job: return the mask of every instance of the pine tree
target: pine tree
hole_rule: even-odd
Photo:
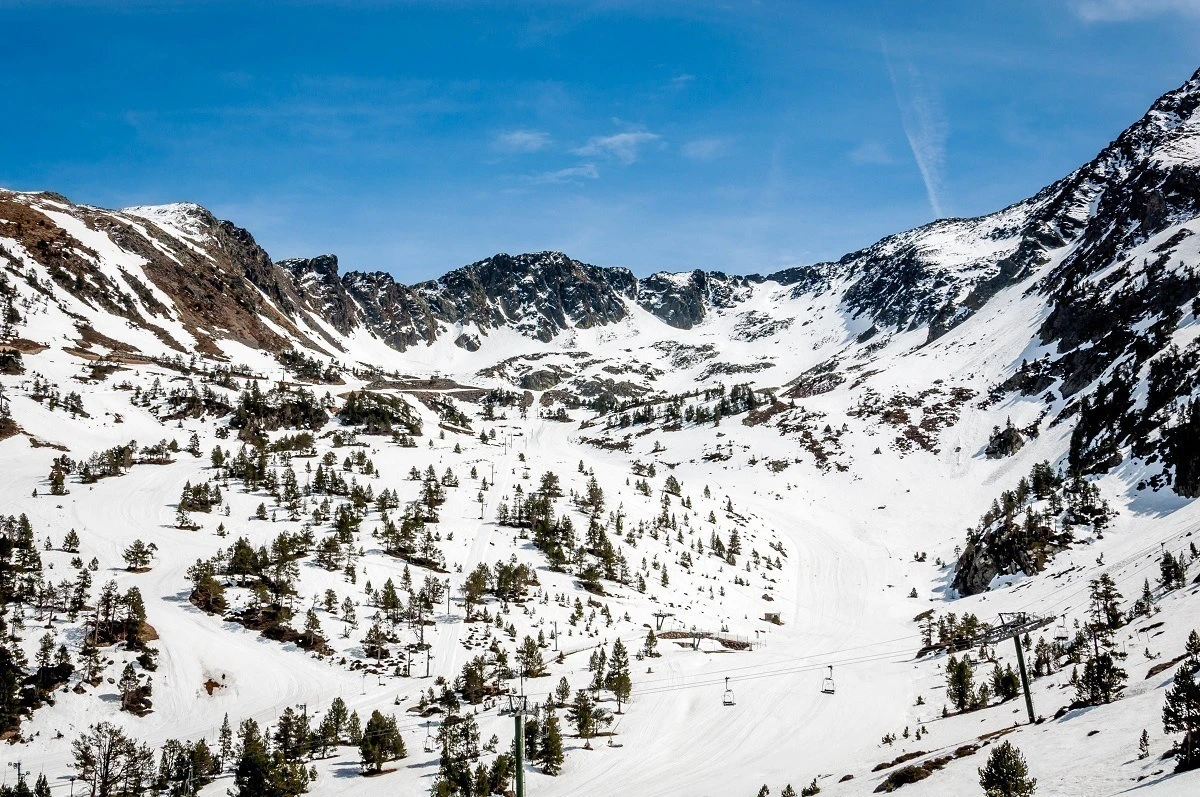
[[[228,764],[231,756],[233,747],[232,732],[229,720],[228,713],[225,713],[218,737],[219,772],[223,772]]]
[[[234,781],[239,797],[258,797],[272,794],[272,771],[271,760],[268,754],[266,743],[261,734],[257,723],[252,720],[244,720],[239,730],[239,759],[235,768]]]
[[[954,656],[950,656],[946,666],[947,696],[958,712],[964,711],[972,702],[974,695],[973,669],[968,659],[959,660]]]
[[[643,654],[645,657],[652,658],[660,655],[657,651],[657,638],[653,629],[649,629],[643,648]]]
[[[540,712],[535,708],[534,715],[526,717],[524,724],[524,733],[525,755],[529,761],[536,762],[541,758],[539,746],[541,739],[541,724],[538,718]],[[499,742],[499,737],[494,733],[485,748],[485,752],[493,752],[497,749]]]
[[[1036,779],[1029,777],[1028,769],[1023,754],[1007,740],[994,747],[985,767],[978,770],[979,774],[979,782],[984,791],[985,797],[1028,797],[1035,792]]]
[[[40,638],[39,643],[38,650],[35,656],[34,660],[40,670],[48,669],[52,666],[54,653],[54,637],[52,633],[46,633]]]
[[[541,734],[537,751],[538,755],[537,761],[547,775],[557,775],[561,770],[564,759],[563,743],[560,722],[552,707],[548,706],[546,716],[541,728]]]
[[[1163,725],[1166,733],[1182,732],[1184,736],[1179,748],[1181,755],[1176,771],[1189,770],[1200,766],[1200,637],[1194,629],[1189,636],[1186,647],[1187,656],[1175,672],[1172,685],[1167,692],[1163,709]]]
[[[1186,563],[1183,557],[1176,558],[1170,551],[1165,551],[1160,562],[1160,582],[1164,589],[1169,590],[1180,588],[1186,583]]]
[[[16,728],[20,724],[23,708],[20,698],[20,689],[24,679],[24,668],[19,658],[19,648],[16,655],[6,646],[0,637],[0,733]]]
[[[590,739],[595,730],[595,716],[596,710],[595,703],[587,690],[577,690],[574,700],[568,710],[568,717],[576,727],[577,734],[585,740],[585,748],[590,749]]]
[[[471,764],[480,756],[478,727],[473,714],[459,715],[451,711],[439,727],[437,738],[441,748],[438,774],[434,784],[433,794],[446,797],[470,797],[475,793],[476,779],[472,773]]]
[[[538,677],[544,674],[545,665],[539,648],[536,641],[530,636],[526,635],[522,644],[516,654],[516,659],[523,676],[529,678]]]
[[[1090,583],[1090,603],[1087,630],[1091,644],[1087,651],[1088,656],[1076,683],[1077,701],[1084,705],[1098,705],[1110,703],[1119,697],[1123,690],[1127,674],[1117,663],[1119,654],[1113,639],[1113,632],[1125,619],[1118,606],[1120,597],[1110,576],[1106,572]]]
[[[558,705],[565,705],[570,696],[571,690],[570,684],[565,677],[561,677],[555,689],[554,696],[557,701]]]
[[[135,795],[143,790],[130,788],[136,784],[146,784],[146,775],[153,767],[153,754],[148,746],[138,744],[120,729],[107,722],[101,722],[91,726],[75,740],[72,747],[75,768],[84,784],[83,792],[102,797],[116,797],[120,795]]]
[[[306,717],[298,714],[289,706],[283,711],[279,717],[274,737],[274,748],[285,760],[290,761],[297,759],[306,752],[309,746],[309,729]]]
[[[1106,630],[1113,631],[1119,628],[1124,622],[1124,616],[1120,609],[1120,602],[1122,597],[1109,573],[1104,573],[1090,583],[1090,606],[1089,613],[1093,624]]]
[[[141,540],[133,540],[133,543],[125,551],[124,555],[126,567],[131,570],[138,570],[143,568],[150,564],[150,559],[154,556],[154,552],[157,548],[154,543],[147,545]]]
[[[593,675],[592,683],[590,687],[595,693],[605,686],[606,670],[608,662],[606,652],[602,647],[598,647],[590,656],[589,669]]]
[[[1150,616],[1153,606],[1153,594],[1147,577],[1144,581],[1141,597],[1135,603],[1132,613],[1137,616]]]
[[[126,663],[120,679],[118,683],[118,690],[120,694],[121,710],[129,710],[133,707],[135,698],[139,687],[139,681],[131,663]]]
[[[376,709],[372,714],[363,733],[359,746],[364,772],[371,773],[380,773],[385,762],[402,758],[407,755],[405,747],[394,717],[384,715]]]
[[[617,713],[621,713],[622,704],[629,699],[632,688],[632,684],[628,654],[622,641],[618,638],[614,643],[606,681],[607,688],[612,691],[617,700]]]
[[[387,644],[387,637],[378,623],[374,623],[364,637],[363,644],[364,653],[371,658],[380,659],[386,658],[389,654]]]
[[[121,599],[121,604],[123,608],[123,623],[126,643],[132,648],[143,647],[142,636],[146,620],[146,612],[143,598],[138,587],[131,587]]]
[[[1144,729],[1140,737],[1138,746],[1139,752],[1138,759],[1145,759],[1149,757],[1149,739],[1148,730]]]
[[[347,727],[349,719],[348,711],[344,700],[340,697],[335,697],[329,707],[324,718],[329,722],[329,726],[332,731],[332,744],[340,744],[344,732]]]
[[[310,608],[306,613],[303,633],[307,640],[307,644],[311,647],[317,646],[319,642],[323,642],[324,639],[321,633],[321,627],[318,615]]]
[[[99,682],[102,665],[99,655],[99,651],[89,638],[85,638],[80,653],[80,665],[84,681],[95,686]]]
[[[1020,690],[1020,682],[1010,663],[1002,670],[997,662],[993,668],[991,676],[991,691],[1003,701],[1015,698]]]

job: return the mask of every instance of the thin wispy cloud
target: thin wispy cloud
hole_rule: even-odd
[[[543,131],[519,129],[500,133],[495,137],[494,146],[500,150],[513,153],[530,153],[539,151],[550,145],[551,141],[550,135]]]
[[[1200,0],[1074,0],[1071,4],[1073,10],[1082,19],[1089,22],[1105,22],[1126,21],[1173,13],[1200,17]]]
[[[670,79],[669,86],[674,89],[682,89],[696,80],[695,76],[687,73],[682,73]]]
[[[584,145],[572,151],[576,154],[588,157],[610,157],[626,165],[634,163],[638,158],[640,149],[645,145],[660,139],[659,135],[646,131],[631,131],[605,136],[593,137]]]
[[[722,154],[726,149],[726,142],[718,138],[701,138],[686,142],[681,149],[681,153],[686,157],[693,160],[704,161],[712,160]]]
[[[915,66],[904,57],[897,65],[890,54],[885,41],[881,40],[885,60],[907,140],[924,183],[931,208],[938,219],[943,217],[942,200],[947,132],[947,126],[940,102],[935,94],[927,87]]]
[[[535,184],[558,184],[572,182],[579,182],[583,180],[594,180],[599,178],[599,171],[593,163],[585,163],[577,166],[539,173],[528,177],[528,181]]]
[[[877,141],[870,140],[862,142],[848,153],[847,157],[854,163],[869,165],[889,165],[895,163],[895,159],[885,146]]]

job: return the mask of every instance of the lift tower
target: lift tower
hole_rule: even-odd
[[[1056,617],[1044,617],[1023,612],[1005,613],[998,613],[999,622],[974,639],[972,643],[984,643],[994,645],[1010,637],[1014,640],[1020,677],[1030,724],[1036,721],[1021,641],[1022,636],[1033,631],[1054,624]]]

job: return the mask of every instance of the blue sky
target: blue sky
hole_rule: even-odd
[[[936,217],[984,214],[1024,197],[1082,163],[1200,65],[1200,0],[925,0],[921,2],[655,2],[351,2],[242,3],[157,0],[109,1],[0,0],[0,87],[5,123],[0,126],[0,186],[46,190],[105,207],[193,200],[249,229],[275,258],[336,252],[345,268],[391,271],[404,281],[426,279],[493,253],[558,249],[595,264],[627,266],[640,273],[698,267],[748,273],[832,258]]]

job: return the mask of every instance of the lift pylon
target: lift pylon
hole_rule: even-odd
[[[1019,671],[1030,723],[1036,722],[1021,641],[1021,636],[1036,630],[1053,624],[1055,620],[1054,616],[1045,617],[1022,612],[1004,613],[998,613],[999,623],[974,639],[972,643],[985,643],[994,645],[1010,637],[1014,640]]]

